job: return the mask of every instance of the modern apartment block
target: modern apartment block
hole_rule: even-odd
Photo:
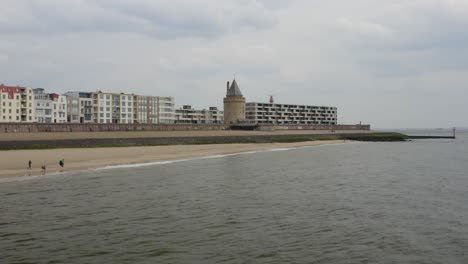
[[[167,124],[173,124],[175,121],[175,103],[173,97],[147,96],[138,95],[136,103],[136,121],[139,123]]]
[[[96,123],[135,123],[137,116],[136,109],[137,96],[133,94],[115,93],[107,93],[99,91],[100,92],[92,93],[93,107],[93,121]]]
[[[250,102],[246,104],[246,119],[256,123],[286,125],[290,124],[319,125],[337,125],[337,107],[301,105],[284,104],[266,103]]]
[[[198,110],[194,109],[189,105],[185,105],[180,109],[176,110],[176,118],[175,123],[178,124],[224,124],[224,112],[217,109],[217,107],[209,107],[209,110]]]
[[[59,94],[53,93],[46,93],[43,88],[36,88],[32,90],[34,95],[35,118],[35,122],[42,123],[67,123],[67,101],[65,96]]]
[[[64,94],[67,99],[67,122],[74,123],[89,123],[93,122],[92,103],[93,102],[92,97],[92,93],[86,92],[68,92]]]
[[[10,86],[6,86],[2,84],[0,86],[0,122],[35,122],[34,100],[33,89],[28,87]]]

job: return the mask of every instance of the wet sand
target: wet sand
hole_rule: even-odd
[[[159,161],[174,160],[187,158],[238,153],[243,152],[269,150],[279,148],[288,148],[306,146],[313,146],[343,143],[343,140],[331,140],[327,141],[316,141],[292,143],[243,144],[190,145],[157,146],[145,147],[100,148],[66,149],[30,150],[22,150],[0,151],[0,178],[4,178],[20,176],[26,176],[41,175],[41,167],[44,163],[47,168],[47,173],[55,173],[60,171],[59,160],[64,158],[65,162],[65,167],[63,171],[67,172],[84,170],[116,165],[145,163]],[[32,170],[27,169],[29,160],[32,160]]]

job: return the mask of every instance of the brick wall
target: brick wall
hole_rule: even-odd
[[[69,123],[65,124],[46,124],[8,123],[0,123],[0,133],[29,133],[52,132],[95,132],[140,131],[217,131],[229,129],[229,125],[221,125],[211,124],[201,125],[181,124],[73,124]],[[261,131],[288,130],[370,130],[370,125],[336,125],[332,126],[328,125],[291,125],[287,126],[267,125],[259,125],[256,130]]]
[[[0,133],[28,133],[51,132],[95,132],[128,131],[195,131],[199,130],[203,131],[222,130],[228,129],[226,125],[201,125],[179,124],[69,124],[31,124],[9,123],[0,123]]]

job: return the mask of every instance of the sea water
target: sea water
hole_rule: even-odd
[[[459,134],[457,140],[416,140],[409,142],[385,143],[355,143],[291,149],[280,149],[276,151],[212,157],[139,166],[117,167],[102,170],[34,178],[0,184],[0,263],[468,263],[468,134]]]

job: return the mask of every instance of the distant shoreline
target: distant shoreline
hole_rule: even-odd
[[[275,149],[292,148],[336,144],[344,143],[344,140],[324,140],[322,141],[296,142],[292,143],[240,144],[194,145],[155,146],[147,147],[105,148],[85,149],[87,148],[65,149],[29,150],[14,150],[3,153],[9,153],[0,160],[0,178],[4,180],[11,178],[16,178],[22,176],[34,176],[41,175],[41,167],[44,163],[47,168],[47,175],[58,173],[62,169],[58,165],[59,160],[63,158],[65,161],[65,167],[63,173],[79,171],[83,171],[111,166],[117,166],[133,164],[142,164],[163,161],[168,161],[217,155],[235,154],[239,153],[255,151],[266,151]],[[32,170],[27,170],[27,164],[30,159],[32,162]]]

